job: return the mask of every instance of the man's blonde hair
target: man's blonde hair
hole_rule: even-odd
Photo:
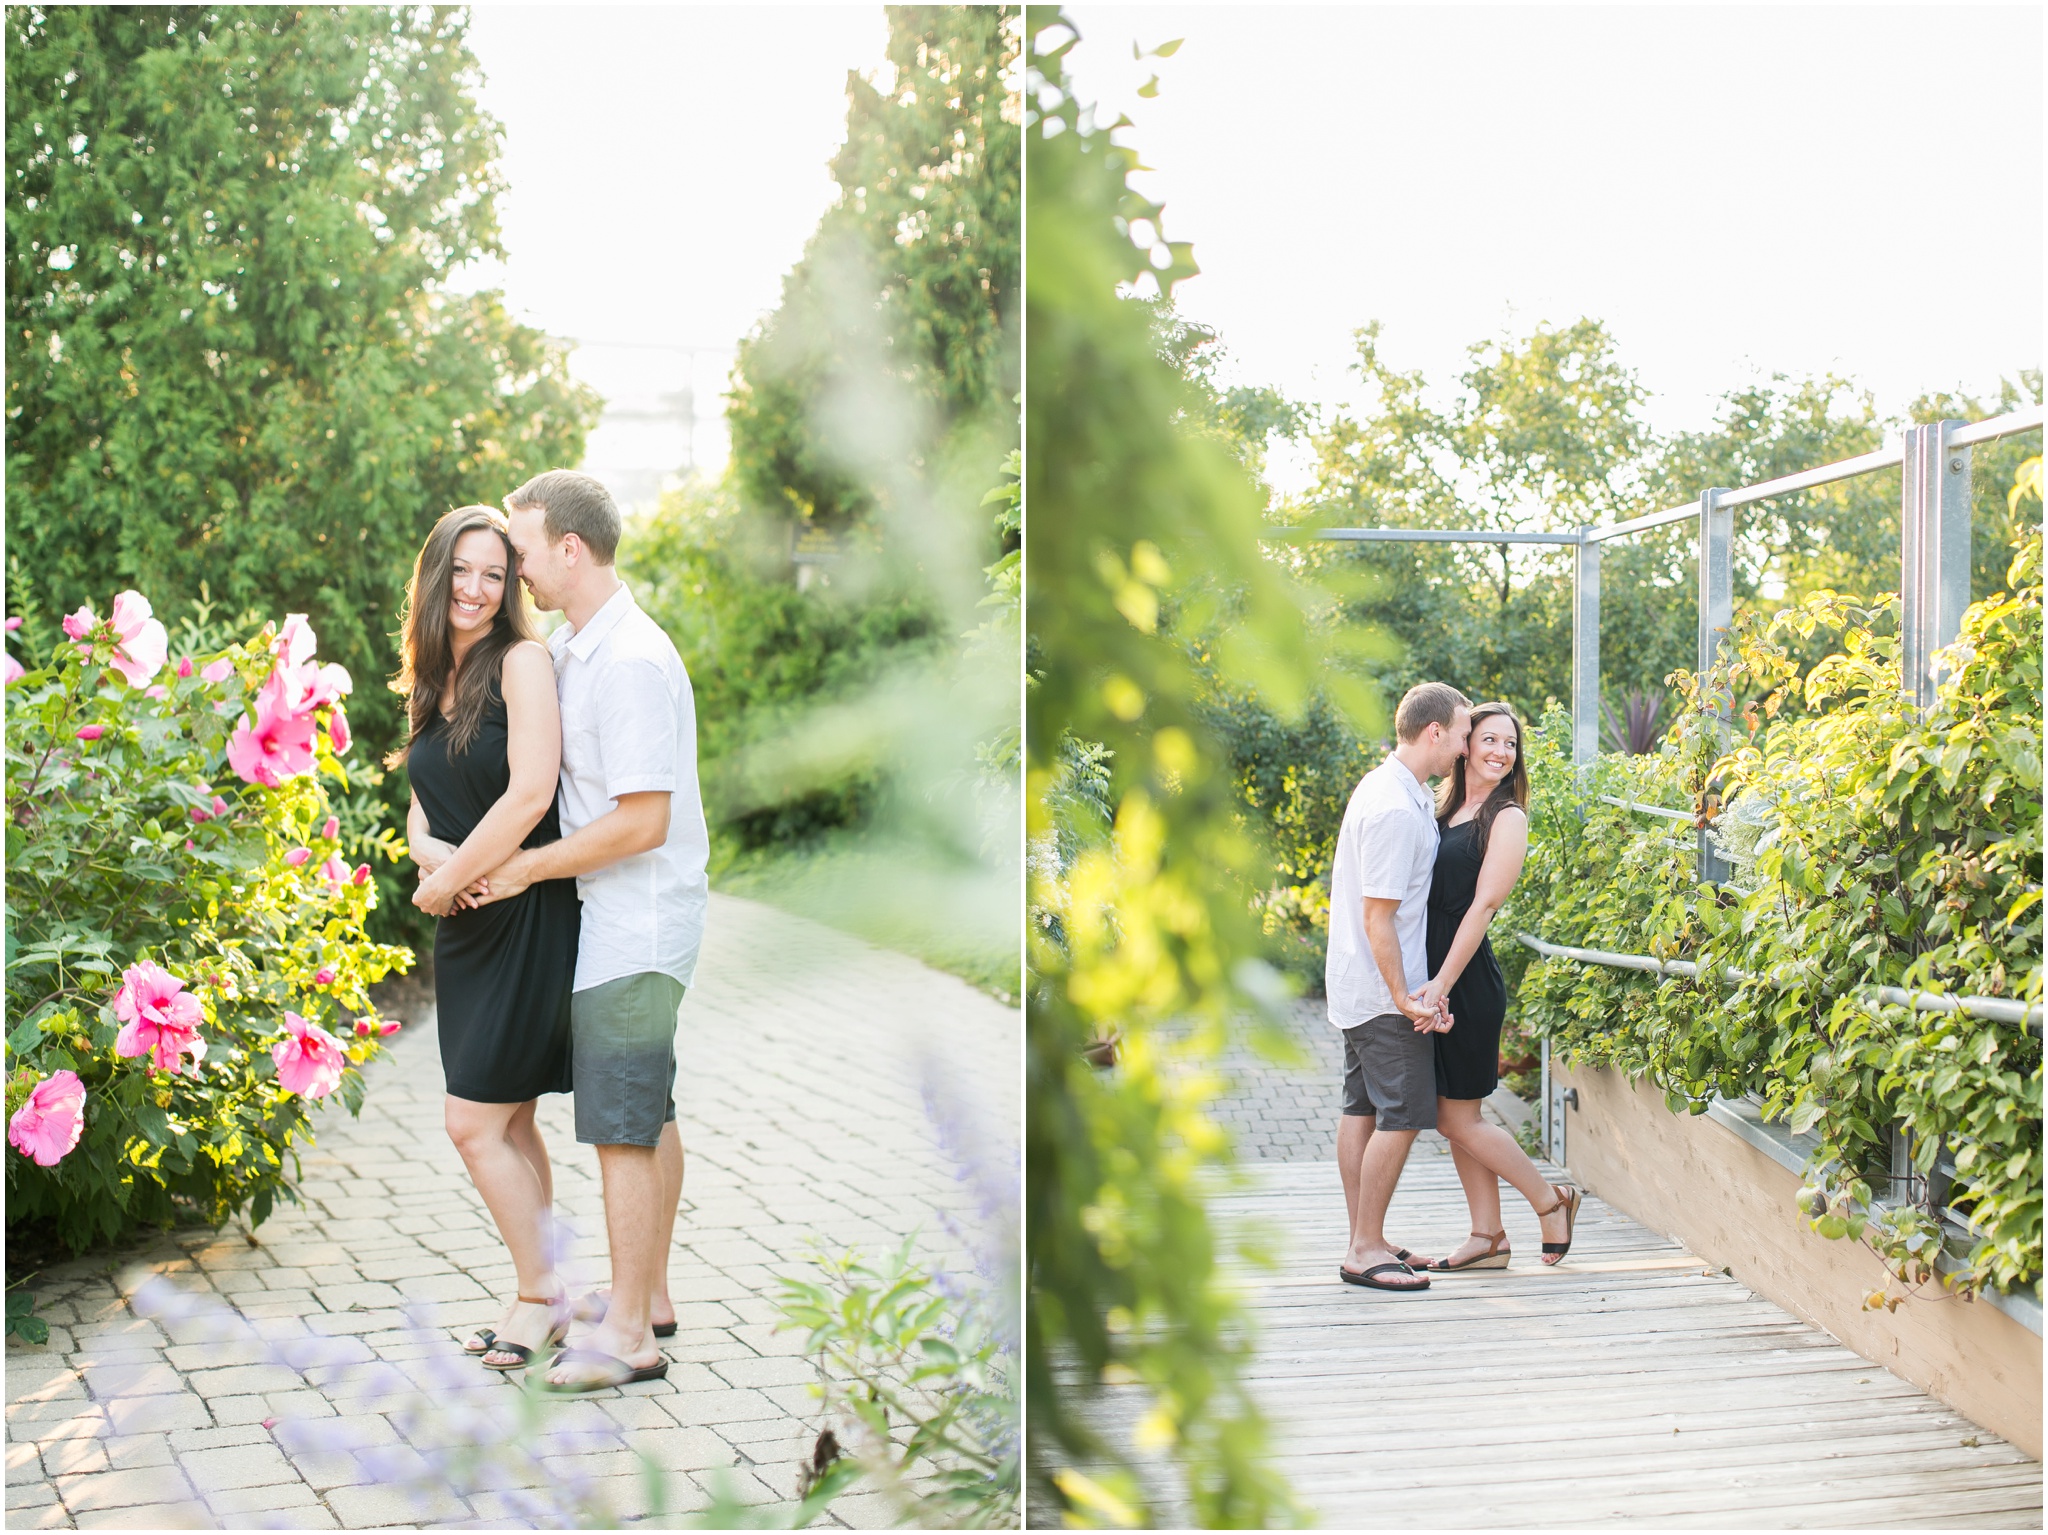
[[[1398,741],[1405,743],[1417,740],[1430,724],[1441,724],[1447,731],[1453,726],[1457,709],[1470,707],[1469,701],[1461,692],[1445,683],[1426,682],[1411,687],[1403,697],[1397,709],[1395,722]]]

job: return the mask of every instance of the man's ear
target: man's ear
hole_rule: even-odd
[[[580,566],[584,552],[584,548],[578,535],[572,532],[564,535],[561,546],[564,563],[572,568]]]

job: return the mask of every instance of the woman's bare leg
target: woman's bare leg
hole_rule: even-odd
[[[533,1105],[481,1103],[449,1095],[445,1101],[445,1122],[449,1134],[493,1218],[513,1260],[519,1296],[555,1298],[559,1287],[551,1250],[550,1181],[535,1165],[531,1149],[539,1147],[544,1167],[546,1154],[530,1116]],[[538,1350],[545,1342],[553,1320],[552,1308],[513,1301],[496,1331],[505,1340]],[[523,1109],[527,1113],[524,1131],[514,1131]],[[508,1357],[492,1351],[484,1356],[487,1361]]]
[[[1502,1231],[1498,1176],[1471,1154],[1453,1142],[1451,1150],[1455,1169],[1466,1198],[1470,1215],[1469,1231],[1491,1233]],[[1444,1261],[1459,1263],[1484,1254],[1492,1244],[1469,1237]],[[1439,1099],[1439,1129],[1443,1127],[1445,1100]]]
[[[1474,1207],[1473,1229],[1501,1230],[1496,1178],[1509,1182],[1540,1213],[1557,1202],[1557,1194],[1521,1146],[1504,1130],[1485,1121],[1480,1111],[1482,1100],[1438,1099],[1438,1128],[1453,1145],[1454,1160],[1467,1157],[1482,1170],[1489,1188],[1494,1224],[1481,1226],[1479,1205],[1473,1200],[1473,1182],[1466,1179],[1464,1161],[1458,1160],[1459,1176]],[[1541,1218],[1544,1241],[1564,1241],[1568,1232],[1565,1212],[1558,1210]],[[1470,1256],[1484,1244],[1469,1243],[1452,1257]]]

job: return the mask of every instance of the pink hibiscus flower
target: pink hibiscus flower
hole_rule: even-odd
[[[124,1024],[115,1043],[116,1054],[123,1057],[152,1056],[157,1069],[195,1073],[206,1048],[197,1031],[204,1014],[198,998],[185,990],[185,982],[146,960],[123,971],[123,983],[114,1003],[115,1014]],[[191,1067],[184,1067],[181,1057],[191,1055]]]
[[[283,671],[274,671],[257,695],[253,728],[245,718],[232,735],[228,750],[229,765],[245,781],[271,787],[312,770],[314,723],[310,715],[294,711],[289,704],[289,683]]]
[[[164,625],[153,617],[150,603],[138,592],[131,590],[118,594],[114,601],[111,621],[120,641],[113,664],[132,686],[142,686],[164,667],[168,658],[168,636]]]
[[[222,658],[206,666],[200,673],[203,680],[209,683],[218,683],[224,681],[235,673],[235,665],[230,659]]]
[[[272,643],[272,650],[285,668],[296,669],[314,654],[317,647],[317,638],[307,621],[307,614],[288,614],[284,624]]]
[[[0,673],[4,673],[4,677],[0,677],[0,685],[9,684],[25,674],[25,668],[8,652],[0,657]],[[337,751],[345,750],[345,747],[337,745]],[[347,729],[343,721],[342,728],[344,735]]]
[[[346,1061],[338,1041],[322,1029],[293,1012],[287,1012],[284,1019],[292,1038],[277,1042],[272,1049],[280,1083],[287,1091],[309,1098],[325,1097],[338,1087]]]
[[[75,641],[82,641],[98,625],[98,619],[89,606],[83,606],[74,613],[66,616],[61,623],[66,635]]]
[[[321,879],[337,891],[349,877],[349,868],[335,855],[330,855],[318,872]]]
[[[8,1140],[42,1167],[53,1167],[76,1146],[82,1133],[86,1092],[75,1071],[59,1070],[36,1085],[28,1099],[9,1121]]]
[[[300,666],[280,668],[287,679],[289,704],[294,713],[306,713],[335,704],[352,691],[352,679],[346,669],[337,663],[318,665],[308,661]]]

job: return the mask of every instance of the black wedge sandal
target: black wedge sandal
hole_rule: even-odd
[[[1560,1207],[1565,1210],[1567,1221],[1567,1235],[1563,1242],[1544,1241],[1540,1246],[1547,1265],[1553,1266],[1569,1253],[1574,1237],[1576,1213],[1583,1198],[1583,1191],[1573,1186],[1551,1184],[1551,1188],[1558,1197],[1555,1203],[1546,1209],[1537,1212],[1539,1218],[1555,1213]]]

